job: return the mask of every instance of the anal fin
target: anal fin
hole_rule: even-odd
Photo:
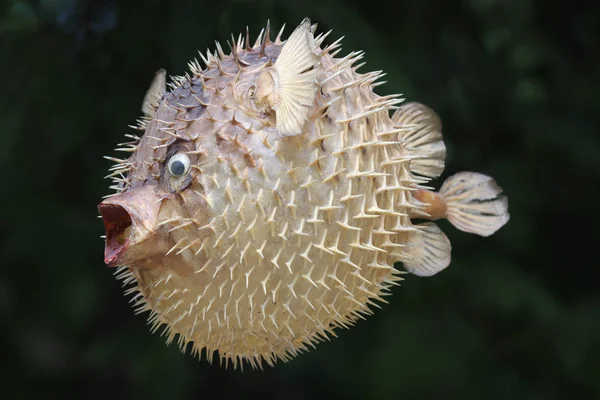
[[[431,222],[416,225],[419,231],[411,233],[406,243],[407,245],[405,251],[409,257],[403,264],[406,270],[415,275],[423,277],[433,276],[443,270],[450,264],[451,258],[451,245],[449,240],[442,230],[436,224]]]

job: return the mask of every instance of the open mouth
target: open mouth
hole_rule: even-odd
[[[132,220],[130,214],[121,206],[113,204],[99,204],[99,211],[102,217],[104,223],[106,234],[106,238],[104,258],[104,262],[109,266],[117,266],[123,255],[127,249],[129,242],[130,233],[132,225]]]

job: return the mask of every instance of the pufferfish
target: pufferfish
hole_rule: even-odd
[[[461,172],[446,179],[438,193],[423,185],[443,172],[446,152],[442,138],[440,118],[428,107],[417,102],[403,103],[399,95],[378,96],[374,91],[383,72],[358,73],[363,52],[353,52],[339,58],[340,40],[323,47],[327,34],[315,35],[316,27],[306,18],[284,42],[281,31],[272,42],[268,25],[252,46],[248,35],[231,40],[231,54],[226,55],[218,42],[214,54],[201,55],[204,68],[195,60],[190,63],[190,72],[167,83],[164,70],[158,72],[143,103],[144,116],[137,127],[144,134],[118,149],[131,153],[128,159],[116,159],[110,174],[116,190],[98,205],[105,227],[105,263],[118,271],[139,312],[149,311],[148,322],[153,332],[162,327],[169,343],[176,337],[181,350],[237,366],[247,362],[254,367],[286,361],[336,334],[336,328],[348,328],[374,311],[407,272],[420,276],[432,276],[450,265],[451,242],[435,223],[418,221],[446,218],[458,229],[483,236],[491,235],[509,220],[507,199],[492,178],[475,172]]]

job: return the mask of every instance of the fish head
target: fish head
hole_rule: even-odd
[[[204,262],[202,254],[179,251],[188,244],[195,252],[206,237],[214,234],[214,228],[211,224],[216,212],[223,212],[222,204],[213,204],[210,191],[221,190],[228,177],[257,166],[257,156],[251,154],[253,149],[258,156],[274,157],[272,148],[259,145],[263,137],[276,134],[275,112],[271,103],[264,100],[274,89],[268,78],[274,74],[274,64],[271,60],[277,57],[282,46],[272,45],[262,54],[240,50],[242,60],[224,60],[220,69],[182,81],[171,92],[166,92],[164,71],[159,72],[146,97],[143,109],[146,115],[143,125],[144,135],[130,148],[134,150],[131,157],[112,168],[114,173],[123,173],[116,188],[119,192],[100,202],[99,209],[106,229],[105,263],[109,266],[126,266],[145,269],[158,267],[192,269]],[[229,165],[240,166],[237,172],[231,171]],[[237,140],[238,136],[248,138],[244,143]]]
[[[196,228],[204,223],[203,219],[207,206],[201,181],[202,150],[198,150],[195,139],[200,140],[200,133],[194,137],[188,137],[181,133],[175,133],[169,129],[160,129],[164,125],[172,125],[175,118],[169,118],[169,113],[159,109],[156,117],[149,124],[145,134],[137,145],[136,150],[126,162],[127,174],[121,181],[118,193],[108,197],[99,204],[98,208],[104,223],[106,234],[104,261],[108,266],[113,267],[126,265],[140,269],[160,268],[166,266],[184,270],[191,268],[189,260],[183,255],[170,252],[175,244],[184,240],[192,241],[204,237],[207,232],[199,232]],[[176,228],[183,225],[182,229]]]
[[[210,257],[201,250],[206,238],[222,234],[222,216],[232,212],[224,206],[231,191],[248,190],[249,182],[258,187],[264,184],[265,169],[281,167],[277,157],[285,153],[293,153],[302,148],[302,139],[284,141],[286,136],[300,136],[311,112],[317,92],[316,76],[321,67],[309,20],[305,20],[284,43],[278,39],[267,46],[250,49],[237,46],[233,57],[209,56],[207,70],[175,81],[171,91],[166,92],[165,71],[160,70],[146,96],[142,110],[146,115],[143,125],[144,134],[132,147],[132,156],[113,167],[113,173],[122,173],[122,178],[117,177],[117,193],[100,202],[99,209],[106,229],[105,262],[108,266],[126,266],[141,270],[161,268],[198,272]],[[154,277],[163,274],[145,274]]]

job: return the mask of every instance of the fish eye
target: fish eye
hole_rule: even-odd
[[[255,95],[256,88],[254,87],[256,86],[251,86],[248,90],[248,94],[251,99],[254,99]]]
[[[168,167],[167,165],[168,170],[172,175],[176,177],[180,177],[187,173],[190,167],[190,162],[189,158],[186,154],[180,153],[172,156],[168,162]]]

